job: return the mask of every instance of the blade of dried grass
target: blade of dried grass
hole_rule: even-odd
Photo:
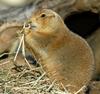
[[[1,66],[10,62],[10,60],[7,61],[2,63],[0,65]]]
[[[62,83],[61,84],[63,88],[66,93],[67,94],[72,94],[69,92],[68,91]]]
[[[21,37],[19,45],[16,53],[14,58],[14,62],[15,62],[19,52],[23,41],[24,39],[24,35],[21,36],[23,37]]]
[[[0,53],[0,58],[4,56],[5,55],[9,55],[11,53],[2,53],[1,55]]]
[[[77,92],[74,93],[77,94],[78,94],[86,88],[85,84],[84,86],[80,88]]]
[[[24,41],[25,37],[23,33],[23,37],[22,48],[22,52],[24,59],[28,66],[29,66],[30,70],[32,70],[32,68],[29,63],[25,56],[26,56],[25,49],[25,39]]]
[[[47,90],[48,93],[52,88],[54,85],[56,81],[56,78],[52,83]]]
[[[44,77],[46,73],[45,72],[35,81],[34,85],[35,85]]]

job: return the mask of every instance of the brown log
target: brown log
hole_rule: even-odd
[[[29,0],[27,1],[23,0],[26,2],[24,2],[26,6],[16,7],[14,7],[8,6],[4,4],[5,5],[1,4],[3,5],[0,4],[0,20],[7,21],[15,20],[19,21],[23,21],[27,19],[27,16],[28,18],[31,14],[33,10],[34,12],[36,9],[45,8],[49,8],[54,10],[61,15],[63,19],[64,18],[69,15],[73,12],[79,11],[78,12],[82,11],[80,12],[85,11],[89,11],[89,10],[93,12],[99,13],[100,11],[100,0],[33,0],[30,5],[29,1],[30,2]]]

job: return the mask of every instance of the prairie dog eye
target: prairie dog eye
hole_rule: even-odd
[[[46,13],[45,15],[44,13],[39,16],[42,18],[46,17]]]

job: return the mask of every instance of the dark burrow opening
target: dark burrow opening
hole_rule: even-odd
[[[96,29],[100,27],[100,18],[98,13],[94,13],[90,11],[84,11],[86,12],[81,12],[73,13],[69,16],[66,17],[64,21],[65,21],[65,23],[70,30],[76,33],[85,38],[92,34]]]

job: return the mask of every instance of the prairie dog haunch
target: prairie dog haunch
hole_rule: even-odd
[[[32,53],[35,58],[36,58],[37,62],[41,63],[41,64],[49,77],[52,81],[55,80],[61,85],[61,83],[72,93],[74,93],[78,91],[81,87],[88,84],[91,79],[93,74],[94,64],[94,58],[91,49],[85,40],[79,36],[73,33],[68,29],[59,15],[53,11],[48,9],[43,9],[39,11],[38,11],[32,15],[32,17],[28,20],[27,24],[31,25],[30,26],[30,28],[28,28],[24,31],[25,37],[25,41],[28,47]]]
[[[5,51],[13,50],[11,48],[11,47],[16,40],[18,39],[17,36],[18,36],[17,33],[18,32],[22,29],[22,27],[21,23],[13,22],[9,22],[11,23],[6,23],[0,26],[0,54],[4,52]],[[16,44],[16,46],[17,46],[17,45]]]

